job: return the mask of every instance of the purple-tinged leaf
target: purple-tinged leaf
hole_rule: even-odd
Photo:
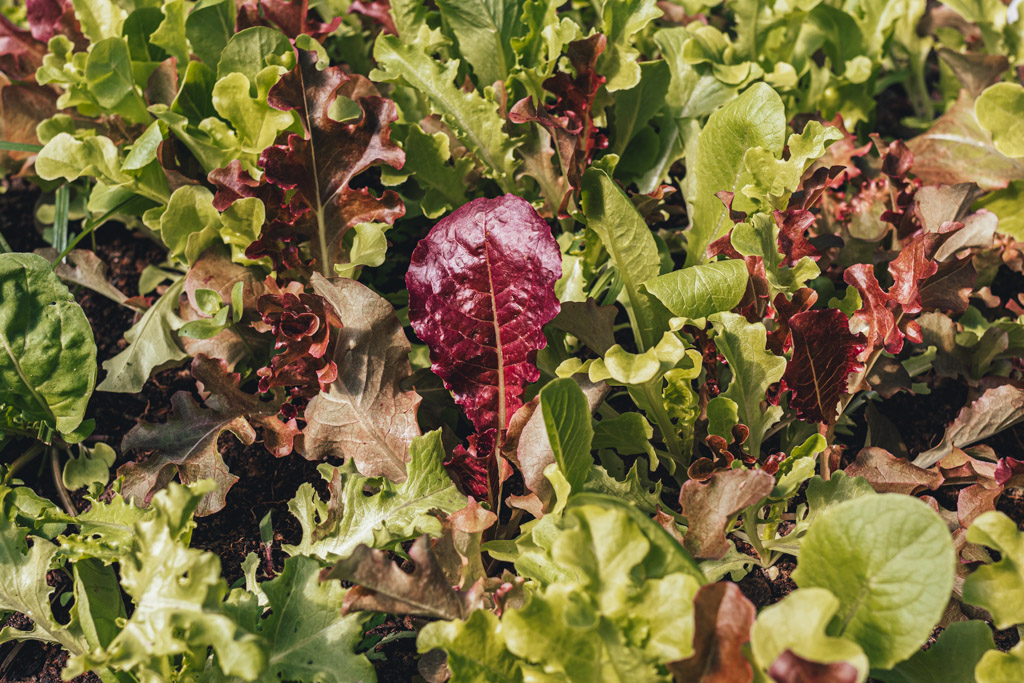
[[[793,356],[787,366],[783,381],[793,394],[789,406],[795,408],[800,419],[832,425],[837,417],[837,410],[841,397],[848,393],[848,375],[864,367],[855,359],[865,346],[864,337],[850,333],[848,319],[841,311],[833,309],[813,309],[793,315],[788,322],[793,342]]]
[[[212,514],[223,508],[228,490],[239,478],[231,474],[217,447],[218,437],[225,431],[231,431],[244,445],[251,445],[255,439],[255,431],[247,421],[236,413],[226,414],[200,407],[189,393],[181,391],[171,397],[173,412],[164,425],[141,422],[125,435],[121,445],[122,451],[139,450],[156,451],[145,460],[127,463],[118,469],[118,476],[124,476],[122,495],[127,500],[134,498],[138,505],[146,505],[155,493],[166,486],[177,474],[183,484],[190,484],[203,479],[214,479],[218,488],[205,496],[196,511],[197,516]]]
[[[689,658],[667,664],[667,669],[673,674],[674,680],[696,683],[745,683],[753,680],[753,669],[743,653],[743,646],[749,641],[756,614],[756,608],[743,594],[735,583],[722,582],[701,586],[694,599],[694,654]]]
[[[561,275],[561,254],[549,226],[524,199],[511,195],[497,198],[473,200],[439,222],[416,247],[406,279],[410,296],[409,315],[414,331],[430,348],[433,371],[443,380],[478,431],[505,430],[512,415],[522,405],[523,386],[540,378],[534,362],[536,352],[547,344],[541,328],[558,313],[560,307],[553,285]]]

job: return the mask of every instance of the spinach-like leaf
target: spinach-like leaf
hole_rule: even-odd
[[[89,398],[94,388],[97,372],[96,347],[92,330],[83,311],[43,257],[33,254],[0,254],[0,402],[13,406],[33,420],[39,420],[64,434],[72,433],[82,423]]]

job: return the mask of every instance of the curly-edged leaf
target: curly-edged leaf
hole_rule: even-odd
[[[750,323],[740,315],[729,313],[715,314],[712,321],[717,332],[715,343],[720,353],[725,356],[732,373],[732,379],[727,389],[720,395],[735,402],[740,422],[749,427],[749,436],[744,448],[752,455],[758,455],[765,431],[781,418],[782,410],[777,406],[762,407],[769,387],[783,377],[786,366],[786,360],[767,351],[767,331],[762,323]]]
[[[365,655],[354,653],[363,638],[364,615],[339,616],[346,590],[336,581],[320,582],[319,577],[321,566],[314,558],[293,557],[286,560],[281,575],[258,585],[268,599],[269,616],[253,625],[252,632],[266,640],[268,666],[263,675],[267,680],[280,679],[326,683],[342,683],[355,680],[370,681],[375,679],[373,666]]]
[[[975,668],[976,683],[1014,683],[1024,677],[1024,642],[1020,642],[1006,653],[993,650],[985,653]]]
[[[827,590],[820,588],[805,588],[793,592],[778,603],[765,608],[758,616],[752,630],[751,643],[754,661],[764,671],[770,671],[788,652],[805,662],[824,664],[843,663],[854,670],[853,683],[860,683],[865,680],[869,667],[868,660],[862,648],[849,639],[830,636],[826,630],[840,606],[839,600]],[[783,659],[783,664],[798,665],[796,661],[787,662]],[[829,678],[829,683],[839,683]],[[839,667],[842,672],[846,667]]]
[[[179,364],[189,356],[178,345],[176,330],[184,323],[176,314],[179,306],[179,297],[184,288],[185,279],[181,278],[174,282],[154,305],[147,309],[140,319],[125,334],[125,339],[128,343],[128,347],[112,358],[103,362],[102,367],[107,373],[105,378],[96,388],[100,391],[127,393],[136,393],[141,391],[152,372]]]
[[[399,170],[394,170],[389,167],[381,167],[381,182],[386,185],[398,184],[411,176],[425,192],[420,202],[420,207],[426,217],[434,219],[446,212],[466,203],[467,177],[475,165],[470,156],[453,157],[451,151],[452,141],[445,132],[426,133],[419,124],[411,124],[405,130],[405,134],[401,141],[406,157],[404,166]]]
[[[228,470],[217,445],[219,435],[229,430],[247,446],[255,441],[255,431],[245,419],[237,414],[225,414],[200,407],[188,392],[179,392],[171,397],[173,412],[164,425],[141,422],[125,435],[121,445],[122,452],[135,449],[156,451],[144,461],[128,463],[119,468],[118,475],[125,478],[121,494],[142,504],[148,504],[155,493],[166,486],[177,473],[183,483],[190,484],[203,479],[213,479],[217,487],[206,496],[197,511],[198,515],[212,514],[224,507],[227,490],[239,479]]]
[[[862,496],[828,508],[815,519],[800,547],[800,562],[792,577],[800,588],[816,587],[826,589],[840,600],[835,619],[838,626],[829,633],[852,640],[862,647],[875,668],[889,668],[913,654],[926,640],[943,613],[953,587],[956,556],[945,521],[924,502],[909,496],[894,494],[881,494],[877,496]]]
[[[156,513],[156,509],[138,507],[126,501],[118,492],[107,503],[86,497],[90,504],[89,509],[82,512],[74,518],[74,523],[78,528],[78,533],[58,536],[57,540],[60,546],[60,555],[76,562],[81,559],[94,558],[108,564],[121,560],[131,549],[134,525],[141,520],[153,517]]]
[[[904,333],[898,326],[893,311],[897,306],[888,294],[882,290],[873,271],[872,264],[856,264],[846,269],[844,279],[849,285],[855,287],[861,298],[862,307],[853,315],[865,329],[867,340],[865,352],[881,347],[890,353],[898,353],[903,347]]]
[[[732,518],[749,506],[757,503],[766,497],[775,486],[775,478],[762,470],[731,469],[714,472],[706,482],[688,480],[682,486],[679,499],[682,513],[688,522],[688,530],[684,539],[686,548],[697,558],[719,559],[729,550],[726,536]]]
[[[433,110],[440,115],[465,145],[485,166],[502,187],[511,188],[516,163],[513,157],[514,144],[504,131],[505,119],[500,115],[496,102],[486,99],[475,91],[463,91],[455,83],[460,61],[453,59],[444,64],[432,58],[422,43],[429,32],[423,25],[419,36],[402,36],[381,35],[374,43],[374,55],[378,68],[370,74],[375,81],[403,82],[428,99]]]
[[[109,645],[70,659],[64,675],[75,676],[91,669],[106,667],[118,671],[131,671],[141,679],[163,680],[178,656],[205,662],[212,646],[217,666],[224,675],[253,680],[267,665],[267,656],[260,638],[246,631],[222,609],[227,586],[221,575],[220,559],[212,553],[188,548],[185,541],[194,525],[191,516],[213,484],[206,483],[189,488],[173,484],[153,497],[152,504],[156,514],[134,524],[130,553],[120,564],[121,585],[136,605],[133,613]]]
[[[414,390],[404,389],[402,385],[411,374],[408,356],[411,347],[390,303],[362,284],[350,279],[329,279],[314,273],[312,280],[314,291],[333,306],[341,322],[335,345],[334,359],[339,375],[326,389],[312,399],[305,410],[306,427],[304,433],[306,456],[314,460],[337,456],[353,460],[361,473],[367,476],[383,475],[394,481],[404,481],[410,443],[421,433],[415,417],[421,398]]]
[[[359,545],[351,556],[322,571],[320,577],[324,581],[334,578],[342,579],[357,584],[345,595],[342,614],[358,611],[374,611],[395,614],[406,614],[445,619],[464,619],[473,611],[482,607],[481,592],[477,585],[465,592],[454,590],[449,583],[430,546],[426,535],[415,541],[407,552],[415,565],[413,572],[408,574],[384,552]]]
[[[363,543],[377,548],[390,547],[422,534],[441,535],[442,525],[431,512],[455,513],[466,505],[466,497],[459,492],[443,466],[444,452],[439,429],[412,440],[406,480],[397,485],[385,478],[368,478],[352,472],[344,473],[341,468],[327,468],[321,471],[327,480],[331,498],[326,507],[309,488],[300,490],[289,506],[304,528],[302,543],[297,546],[285,546],[286,553],[318,556],[324,559],[347,558],[359,543]],[[366,493],[367,486],[377,489],[371,496]]]
[[[864,347],[863,336],[850,334],[848,318],[840,311],[835,309],[814,309],[793,315],[789,320],[793,344],[793,356],[787,365],[783,380],[792,393],[790,407],[795,408],[800,419],[832,425],[837,418],[837,410],[841,397],[848,393],[848,376],[864,367],[855,360]]]
[[[96,380],[96,347],[92,330],[84,312],[44,258],[36,254],[10,253],[0,255],[0,402],[17,408],[31,419],[43,421],[61,433],[72,433],[81,423]]]
[[[965,622],[955,622],[946,627],[938,637],[937,641],[926,651],[918,652],[889,671],[874,671],[872,677],[886,683],[938,683],[942,681],[976,681],[985,683],[986,679],[979,675],[975,678],[977,665],[987,651],[996,649],[991,629],[983,621],[973,620]]]
[[[694,598],[695,621],[694,632],[694,655],[687,659],[670,663],[666,666],[677,681],[691,681],[695,683],[739,683],[752,680],[753,672],[749,663],[743,653],[743,647],[750,639],[750,633],[756,617],[756,608],[743,594],[735,583],[728,582],[703,585]]]
[[[351,188],[352,180],[374,165],[385,164],[398,168],[405,162],[402,150],[390,140],[390,124],[398,117],[394,103],[377,95],[372,85],[364,78],[345,74],[340,67],[317,68],[316,52],[297,50],[297,64],[269,92],[268,101],[271,107],[283,111],[295,111],[303,124],[305,135],[289,134],[285,143],[266,148],[259,159],[268,181],[285,190],[296,190],[288,203],[292,214],[298,216],[292,230],[309,240],[317,270],[326,276],[332,275],[334,266],[344,262],[343,234],[357,224],[367,222],[392,223],[405,212],[397,193],[387,190],[378,198],[365,188]],[[329,116],[330,108],[340,95],[355,100],[362,114],[355,121],[340,123]]]
[[[673,315],[693,319],[708,317],[712,314],[731,310],[740,303],[746,290],[748,276],[745,261],[734,259],[680,269],[645,282],[643,286],[653,295],[658,298]]]
[[[232,415],[244,418],[253,424],[262,428],[263,439],[268,451],[277,457],[284,457],[292,452],[295,440],[301,433],[294,418],[284,422],[278,419],[279,401],[262,402],[258,397],[239,388],[240,374],[229,372],[224,361],[200,355],[193,360],[191,370],[201,394],[205,395],[205,405],[225,417]]]
[[[54,589],[46,583],[46,575],[58,550],[57,546],[42,538],[34,537],[31,548],[26,545],[26,531],[18,527],[6,514],[0,513],[0,610],[18,611],[32,619],[32,628],[24,631],[9,626],[0,629],[0,643],[16,640],[38,640],[58,643],[74,654],[81,654],[89,649],[88,643],[58,622],[51,609],[50,596]],[[0,489],[0,503],[4,503],[5,494],[9,494],[9,489]]]
[[[595,4],[601,18],[600,31],[608,37],[608,49],[599,66],[599,70],[608,80],[606,88],[611,92],[632,88],[640,81],[641,71],[638,61],[641,52],[634,46],[636,34],[644,29],[646,25],[663,14],[655,0],[603,0]]]
[[[924,469],[893,455],[884,449],[875,447],[867,447],[858,452],[854,463],[848,466],[845,471],[849,477],[864,477],[878,493],[897,493],[912,495],[927,489],[934,490],[944,482],[944,476],[936,470]]]
[[[785,142],[786,124],[785,109],[779,95],[767,84],[755,83],[742,94],[711,115],[698,138],[696,157],[696,195],[686,265],[694,265],[706,259],[705,251],[710,244],[726,233],[731,224],[726,208],[716,195],[720,190],[738,194],[742,189],[740,182],[744,175],[744,156],[748,149],[760,147],[776,157],[780,156]]]
[[[967,541],[993,548],[1000,553],[1001,559],[997,562],[979,567],[965,579],[963,590],[963,601],[983,607],[989,611],[997,628],[1007,628],[1015,624],[1024,623],[1024,533],[1018,530],[1013,520],[1001,512],[989,511],[977,517],[967,532]]]
[[[498,617],[490,610],[475,610],[466,620],[436,621],[428,624],[421,630],[417,640],[417,649],[424,654],[435,649],[443,650],[447,656],[447,666],[454,680],[470,683],[521,683],[522,677],[517,659],[508,649]]]
[[[1024,387],[1011,381],[997,382],[987,383],[981,396],[962,408],[954,421],[947,426],[942,441],[935,447],[918,455],[913,462],[916,466],[925,468],[930,467],[944,458],[955,448],[964,448],[1000,432],[1024,420]]]
[[[928,131],[908,141],[908,147],[913,153],[913,173],[927,183],[942,184],[955,184],[963,182],[972,182],[989,191],[1004,188],[1012,181],[1024,179],[1024,160],[1018,158],[1012,159],[1005,156],[996,148],[990,135],[981,127],[975,114],[975,104],[967,91],[961,91],[960,97],[952,108],[932,124]]]
[[[535,353],[547,343],[541,328],[560,311],[553,284],[561,275],[561,253],[548,225],[525,200],[511,195],[497,198],[473,200],[439,222],[416,247],[406,279],[410,296],[409,319],[419,338],[430,347],[432,370],[440,377],[480,433],[492,428],[502,431],[521,404],[524,385],[540,378],[534,362]]]

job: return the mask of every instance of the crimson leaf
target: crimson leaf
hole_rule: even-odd
[[[430,347],[432,370],[439,376],[479,432],[506,429],[510,418],[521,405],[524,385],[540,378],[534,360],[537,351],[546,344],[542,329],[561,309],[553,285],[561,274],[561,254],[549,227],[527,201],[512,195],[497,198],[473,200],[436,224],[414,250],[406,279],[410,297],[409,317],[416,334]]]
[[[836,418],[836,410],[842,396],[847,393],[847,378],[850,373],[863,369],[856,359],[865,346],[863,335],[853,335],[849,329],[849,321],[841,311],[833,309],[814,309],[793,315],[789,320],[793,343],[793,356],[782,379],[793,393],[789,405],[796,409],[799,417],[805,421],[832,424]]]

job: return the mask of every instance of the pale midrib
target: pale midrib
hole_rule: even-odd
[[[304,110],[309,134],[309,151],[311,159],[311,170],[313,178],[319,243],[321,254],[321,260],[320,269],[325,278],[330,278],[332,274],[332,265],[328,261],[328,248],[323,207],[319,182],[319,177],[316,156],[313,126],[309,112],[309,102],[307,98],[305,85],[301,69],[298,72],[302,85]]]
[[[629,270],[623,267],[625,260],[618,243],[613,237],[611,230],[605,230],[605,235],[598,234],[602,239],[616,266],[623,281],[623,285],[630,301],[631,307],[639,325],[641,325],[641,332],[645,329],[640,322],[647,323],[646,319],[641,322],[642,304],[638,295],[638,287]],[[643,332],[636,341],[641,353],[647,350]]]
[[[0,342],[7,353],[17,374],[30,393],[40,406],[51,421],[56,425],[56,419],[48,404],[30,383],[11,347],[4,330],[0,327]]]
[[[504,364],[500,325],[498,321],[498,314],[489,254],[490,249],[485,215],[484,220],[484,247],[485,265],[488,282],[488,292],[491,304],[493,323],[495,335],[495,349],[497,356],[498,384],[498,426],[495,447],[495,452],[499,449],[501,442],[501,433],[506,427],[506,406],[505,387]]]
[[[342,382],[336,381],[331,387],[338,393],[337,397],[329,393],[321,393],[320,397],[342,405],[347,405],[351,408],[364,432],[373,438],[380,448],[386,452],[391,460],[400,464],[405,462],[404,454],[398,453],[388,444],[378,425],[368,420],[364,410],[357,407],[358,403],[352,393],[347,390]]]

